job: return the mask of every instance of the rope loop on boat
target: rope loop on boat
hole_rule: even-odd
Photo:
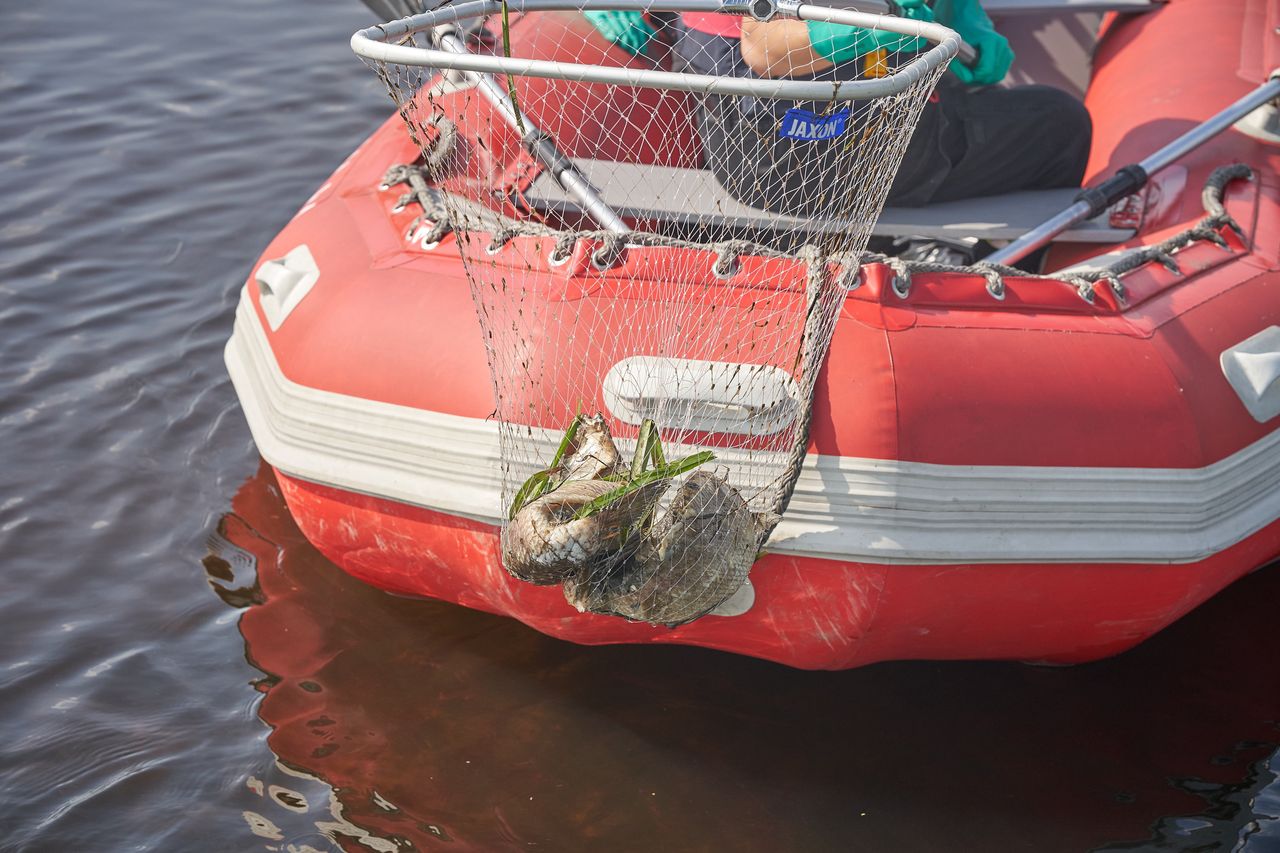
[[[427,231],[419,235],[419,239],[422,245],[426,246],[439,243],[452,229],[447,219],[433,220],[423,215],[415,223],[415,228],[418,223],[425,222],[431,222],[431,228]]]
[[[984,268],[979,270],[986,282],[986,288],[989,294],[996,300],[1003,301],[1006,296],[1006,286],[1002,274],[997,270],[989,268]]]
[[[485,250],[487,255],[495,255],[499,253],[505,245],[518,236],[518,232],[513,229],[503,228],[495,230],[492,235],[490,243]]]
[[[745,241],[727,241],[716,246],[716,258],[712,268],[713,273],[718,279],[725,280],[730,279],[740,271],[740,255],[750,252],[750,244]]]
[[[1121,303],[1129,296],[1121,278],[1127,273],[1155,261],[1177,276],[1183,274],[1175,253],[1193,243],[1204,240],[1231,252],[1230,245],[1220,232],[1229,228],[1241,242],[1247,243],[1247,233],[1226,210],[1222,200],[1227,186],[1236,181],[1253,179],[1253,172],[1246,164],[1236,163],[1217,168],[1207,179],[1201,195],[1205,216],[1199,222],[1159,243],[1127,253],[1106,267],[1065,275],[1038,275],[1007,265],[979,261],[969,266],[910,260],[868,252],[861,262],[882,264],[892,271],[891,289],[900,300],[909,297],[915,274],[982,275],[991,298],[1002,301],[1007,295],[1006,277],[1015,277],[1062,283],[1073,288],[1085,302],[1096,303],[1095,285],[1107,285]],[[488,249],[492,253],[517,235],[556,236],[556,243],[549,260],[559,264],[569,257],[577,240],[585,237],[599,243],[590,261],[598,270],[615,266],[627,245],[685,247],[689,242],[648,232],[629,233],[558,231],[540,223],[518,221],[477,204],[462,208],[468,227],[484,226],[495,235]],[[397,200],[397,210],[416,202],[424,212],[414,224],[433,223],[429,232],[417,236],[425,246],[438,241],[455,228],[443,200],[427,183],[448,158],[444,139],[456,139],[456,128],[442,118],[437,143],[432,150],[442,152],[430,162],[392,166],[381,181],[384,188],[406,183],[410,189]],[[791,253],[743,239],[715,243],[716,258],[712,273],[724,280],[736,275],[741,256],[784,257],[803,256],[808,246]],[[865,281],[860,264],[848,266],[856,272],[846,275],[846,291]]]
[[[551,264],[557,266],[567,262],[572,255],[573,251],[578,239],[578,235],[572,232],[567,232],[556,240],[548,260]]]
[[[456,124],[442,115],[436,115],[430,124],[436,129],[436,138],[429,148],[423,146],[424,155],[422,167],[433,176],[440,176],[447,168],[457,145],[458,133]]]
[[[1073,285],[1081,299],[1092,305],[1096,302],[1095,282],[1091,280],[1080,277],[1072,277],[1065,280],[1069,283]]]
[[[406,184],[410,189],[398,198],[394,210],[402,210],[412,204],[416,204],[423,210],[420,219],[427,219],[436,223],[447,222],[449,218],[448,211],[437,194],[428,184],[430,173],[426,167],[415,164],[402,164],[391,166],[382,178],[381,187],[387,190],[398,184]]]
[[[592,254],[590,260],[592,266],[599,271],[607,270],[620,262],[625,251],[626,243],[623,236],[612,232],[607,232],[599,235],[598,239],[601,245]]]
[[[1206,181],[1201,197],[1204,210],[1209,217],[1226,217],[1231,227],[1243,238],[1243,233],[1238,226],[1226,213],[1222,199],[1227,185],[1237,180],[1253,180],[1253,171],[1244,163],[1235,163],[1217,168]]]
[[[1103,269],[1085,274],[1095,279],[1119,277],[1152,261],[1158,262],[1172,273],[1179,275],[1184,274],[1175,257],[1177,251],[1196,241],[1207,241],[1229,251],[1230,247],[1220,233],[1223,228],[1230,228],[1241,241],[1247,243],[1247,238],[1243,229],[1225,209],[1223,199],[1226,187],[1236,180],[1252,180],[1253,172],[1246,164],[1235,163],[1220,167],[1210,175],[1200,196],[1206,216],[1193,226],[1168,238],[1160,243],[1129,254]]]
[[[912,273],[929,273],[980,274],[986,279],[988,292],[994,299],[1004,299],[1006,292],[1005,277],[1016,277],[1059,282],[1073,287],[1085,302],[1095,303],[1095,284],[1108,284],[1119,301],[1127,300],[1127,290],[1121,282],[1122,276],[1151,262],[1159,263],[1175,275],[1184,274],[1175,256],[1178,251],[1197,241],[1207,241],[1231,252],[1230,246],[1220,232],[1227,227],[1244,243],[1248,243],[1245,231],[1224,208],[1223,199],[1226,187],[1235,180],[1252,180],[1253,172],[1246,164],[1235,163],[1217,168],[1206,181],[1201,198],[1206,215],[1199,222],[1159,243],[1130,252],[1105,267],[1066,275],[1037,275],[1011,266],[980,261],[966,266],[907,260],[870,252],[865,261],[883,264],[893,272],[892,289],[901,298],[905,298],[904,290],[909,292]]]
[[[890,257],[882,262],[891,269],[893,274],[890,283],[892,291],[899,299],[906,299],[910,294],[913,282],[913,272],[921,271],[910,262],[898,258]]]

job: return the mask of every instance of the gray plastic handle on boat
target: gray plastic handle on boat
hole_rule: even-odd
[[[1123,167],[1100,185],[1082,191],[1075,203],[983,260],[995,264],[1013,264],[1051,242],[1054,237],[1081,222],[1098,215],[1115,202],[1139,190],[1148,182],[1149,176],[1169,165],[1212,139],[1255,110],[1280,97],[1280,68],[1267,81],[1215,115],[1178,137],[1138,163]]]
[[[782,100],[833,102],[889,97],[901,93],[956,57],[962,44],[956,32],[939,24],[788,0],[585,0],[509,0],[507,6],[510,12],[620,10],[728,13],[768,20],[775,17],[828,22],[895,33],[933,42],[933,46],[886,77],[842,82],[732,77],[595,65],[456,52],[432,47],[417,47],[397,43],[408,36],[443,25],[502,12],[502,0],[471,0],[362,30],[352,35],[351,48],[361,57],[375,61],[489,74],[504,74],[617,85]]]

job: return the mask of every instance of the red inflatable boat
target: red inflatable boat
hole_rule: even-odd
[[[484,344],[456,236],[415,226],[423,211],[400,204],[406,187],[383,184],[388,169],[420,155],[394,116],[338,169],[267,248],[243,291],[226,360],[260,453],[275,470],[291,513],[315,547],[355,577],[399,594],[434,597],[513,617],[546,634],[581,643],[666,642],[708,646],[809,668],[842,669],[888,658],[995,658],[1071,664],[1115,654],[1153,634],[1234,580],[1280,556],[1280,142],[1264,107],[1153,173],[1144,189],[1054,235],[1038,276],[992,275],[989,270],[904,273],[890,258],[865,266],[847,293],[814,397],[807,455],[785,515],[749,575],[754,597],[729,615],[711,614],[675,628],[576,611],[560,590],[516,581],[501,566],[498,429]],[[1112,4],[1087,69],[1084,50],[1015,36],[1050,32],[1010,6],[1007,30],[1040,79],[1083,86],[1095,126],[1090,184],[1148,156],[1261,85],[1280,64],[1280,10],[1270,3],[1175,0],[1162,5]],[[1074,192],[1045,192],[883,212],[872,238],[996,245],[1026,234],[1073,200]],[[574,60],[621,66],[638,61],[610,47],[576,14],[536,11],[510,21],[512,52],[546,57],[572,41]],[[701,181],[692,117],[669,114],[651,160],[674,181]],[[628,222],[673,216],[626,188],[600,190]],[[568,139],[550,115],[535,116],[575,158],[609,158],[590,138]],[[535,171],[523,185],[531,204],[550,208],[564,201]],[[635,251],[609,276],[635,275],[646,259]],[[679,99],[641,103],[641,115],[681,108]],[[564,276],[602,275],[576,255]],[[1101,280],[1080,274],[1109,264],[1122,271]],[[1068,14],[1040,4],[1040,22]],[[500,166],[511,146],[489,145]],[[1071,11],[1073,25],[1099,22]],[[751,276],[749,257],[733,276]]]

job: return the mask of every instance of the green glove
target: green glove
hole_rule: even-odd
[[[869,52],[881,48],[892,50],[921,50],[927,45],[925,40],[889,32],[816,21],[807,21],[810,45],[816,54],[836,64],[859,58]],[[906,0],[897,4],[901,17],[928,22],[933,20],[933,13],[923,0]]]
[[[978,59],[972,68],[966,67],[957,60],[952,61],[949,68],[954,75],[968,85],[988,85],[1000,82],[1006,75],[1015,57],[1007,39],[997,32],[992,22],[976,0],[937,0],[935,11],[938,22],[954,29],[964,41],[973,46],[978,51]]]
[[[608,10],[604,11],[584,11],[584,16],[608,40],[634,55],[643,54],[649,40],[657,33],[645,19],[643,13],[636,11],[625,11]]]

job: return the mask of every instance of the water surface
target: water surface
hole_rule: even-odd
[[[1275,654],[1280,571],[1255,573],[1152,641],[1115,660],[1067,670],[1008,664],[885,664],[847,673],[813,674],[694,648],[579,648],[543,637],[513,622],[443,604],[393,598],[348,578],[309,547],[288,518],[269,470],[261,467],[220,361],[239,287],[266,241],[389,110],[385,95],[344,43],[370,17],[355,0],[181,4],[129,0],[104,4],[0,4],[0,286],[0,625],[0,849],[27,850],[875,850],[1280,850],[1280,665]]]

